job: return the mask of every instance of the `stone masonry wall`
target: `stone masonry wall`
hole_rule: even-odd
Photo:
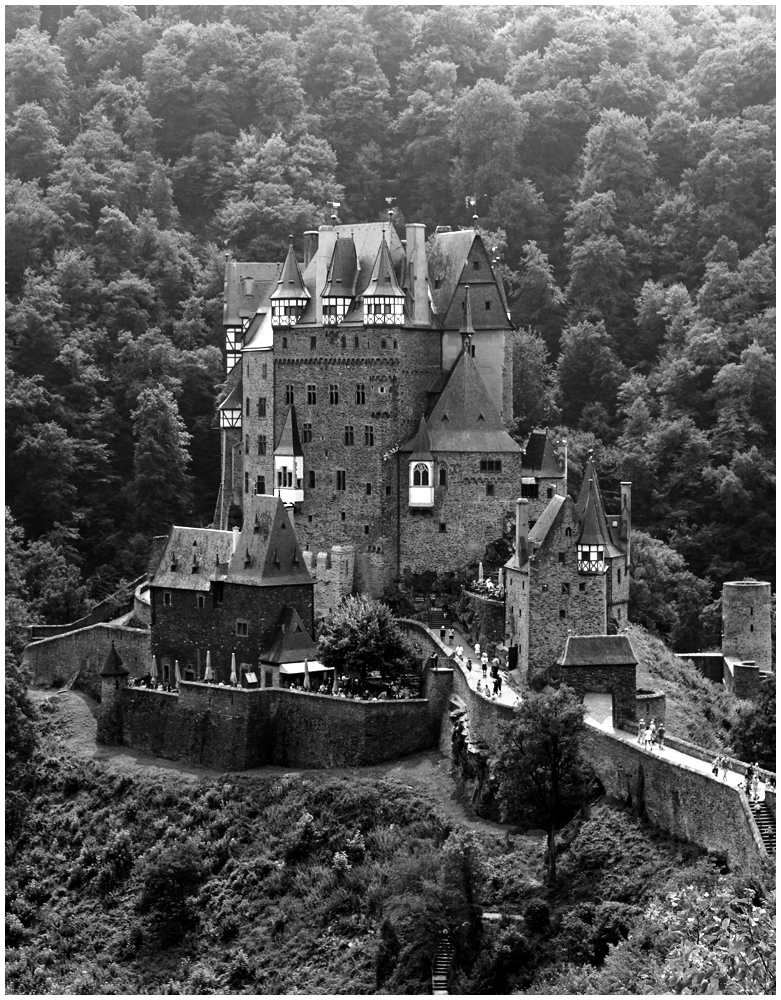
[[[274,397],[274,373],[273,350],[247,351],[242,358],[242,388],[243,392],[242,409],[241,475],[242,508],[246,510],[246,504],[256,492],[272,495],[275,486],[273,454],[277,438],[281,432],[282,422],[275,424]]]
[[[355,575],[355,549],[353,545],[334,546],[328,551],[315,552],[308,549],[302,553],[308,569],[314,581],[314,615],[316,620],[323,617],[340,604],[343,599],[353,592]]]
[[[594,635],[605,634],[607,630],[605,576],[578,573],[576,542],[579,529],[574,517],[574,505],[569,501],[564,504],[561,517],[548,534],[545,545],[532,558],[530,571],[529,626],[529,670],[544,669],[554,664],[562,653],[568,635]]]
[[[722,653],[687,653],[683,654],[674,654],[677,660],[690,660],[700,673],[713,683],[721,684],[724,677],[724,665]]]
[[[526,687],[528,672],[529,642],[529,609],[530,601],[529,578],[529,565],[528,561],[521,570],[505,569],[506,592],[505,609],[505,641],[508,646],[518,645],[517,671],[522,688]]]
[[[613,703],[613,725],[619,728],[625,719],[634,719],[636,703],[636,665],[612,665],[610,666],[574,666],[561,668],[561,680],[575,691],[581,699],[588,693],[612,693],[614,698]]]
[[[684,766],[677,766],[660,754],[650,753],[609,733],[587,725],[584,738],[587,757],[594,765],[607,794],[644,811],[650,821],[675,836],[716,852],[726,852],[732,866],[755,868],[765,851],[748,806],[738,790]]]
[[[408,568],[413,572],[423,571],[433,566],[442,569],[455,569],[483,559],[487,545],[504,537],[509,533],[513,515],[513,497],[520,477],[521,457],[520,452],[497,455],[502,461],[502,472],[486,473],[480,471],[480,462],[485,455],[474,453],[448,453],[446,462],[440,455],[434,465],[434,506],[430,509],[413,509],[408,506],[408,455],[397,456],[399,464],[401,545],[400,550],[401,572]],[[447,485],[440,485],[440,470],[446,468]]]
[[[735,581],[724,584],[722,595],[722,617],[723,627],[722,652],[725,657],[732,657],[742,660],[753,660],[760,669],[770,671],[772,667],[771,619],[772,611],[771,587],[769,583],[758,581]]]
[[[199,660],[202,677],[207,649],[211,654],[211,662],[216,681],[228,682],[231,669],[231,656],[235,651],[237,668],[242,662],[257,666],[260,655],[272,640],[284,605],[294,606],[311,635],[314,630],[314,602],[312,584],[281,587],[253,587],[225,583],[223,602],[215,607],[211,592],[200,592],[205,598],[205,607],[199,608],[196,591],[170,590],[171,604],[165,606],[163,589],[151,589],[153,618],[152,649],[162,673],[162,658],[178,659],[183,677],[188,664],[196,673]],[[246,638],[236,634],[238,620],[249,622]]]
[[[635,712],[633,717],[636,721],[642,718],[648,723],[652,718],[657,724],[665,722],[666,716],[666,696],[663,691],[647,692],[637,691],[635,702]]]
[[[79,674],[78,685],[97,699],[100,695],[101,684],[99,674],[113,641],[118,652],[132,677],[142,676],[149,671],[151,655],[151,638],[150,631],[100,623],[65,634],[31,643],[24,650],[23,661],[30,669],[33,685],[46,686],[69,683]]]

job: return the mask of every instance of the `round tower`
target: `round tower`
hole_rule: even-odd
[[[770,671],[772,667],[771,636],[771,585],[767,582],[751,580],[724,583],[722,594],[722,654],[726,657],[733,657],[742,661],[754,661],[761,670]]]
[[[122,744],[123,737],[122,693],[126,686],[129,670],[125,666],[112,641],[111,648],[100,671],[101,683],[101,703],[98,717],[97,742],[115,745]]]

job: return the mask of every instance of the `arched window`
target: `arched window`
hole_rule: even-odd
[[[447,486],[447,467],[443,465],[444,466],[440,466],[439,473],[439,482],[440,486]]]
[[[423,463],[419,463],[414,467],[413,474],[413,486],[429,486],[429,471],[427,465]]]

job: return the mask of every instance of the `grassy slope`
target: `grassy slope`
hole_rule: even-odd
[[[715,751],[729,748],[731,723],[737,702],[724,688],[706,679],[687,661],[679,661],[660,639],[653,636],[640,626],[630,625],[627,631],[638,659],[637,688],[664,691],[666,698],[666,728],[668,733]]]

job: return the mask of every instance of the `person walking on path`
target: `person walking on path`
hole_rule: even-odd
[[[649,749],[653,750],[655,741],[656,731],[656,727],[655,720],[652,718],[649,725],[646,736],[646,744]]]
[[[481,647],[479,642],[475,642],[474,647],[475,656],[480,657],[481,653]]]
[[[645,735],[645,722],[644,717],[641,717],[638,722],[638,726],[637,743],[642,745],[644,743]]]
[[[488,659],[487,655],[484,651],[481,658],[481,665],[483,677],[486,678],[487,674],[488,663]]]
[[[466,660],[466,668],[469,673],[471,673],[472,665],[471,657]]]
[[[455,648],[455,653],[458,658],[463,658],[463,646],[459,645]]]
[[[497,695],[499,691],[500,681],[498,675],[494,678],[493,689],[493,695]]]
[[[502,678],[501,673],[498,673],[497,675],[496,682],[497,686],[498,684],[498,689],[497,691],[498,695],[501,695],[502,687]]]
[[[657,742],[660,748],[660,749],[664,749],[665,726],[661,721],[657,729]]]
[[[722,780],[725,781],[727,780],[728,766],[728,761],[726,755],[722,755],[721,760]]]
[[[711,767],[712,773],[714,777],[718,777],[718,772],[722,764],[723,758],[719,754],[713,761]]]
[[[445,642],[446,638],[446,628],[444,624],[440,627],[440,638],[443,643]]]
[[[454,646],[455,640],[455,633],[453,628],[451,627],[449,630],[448,638],[448,642],[450,646]]]
[[[479,693],[483,692],[482,691],[482,682],[480,678],[478,678],[476,686],[476,691]]]

